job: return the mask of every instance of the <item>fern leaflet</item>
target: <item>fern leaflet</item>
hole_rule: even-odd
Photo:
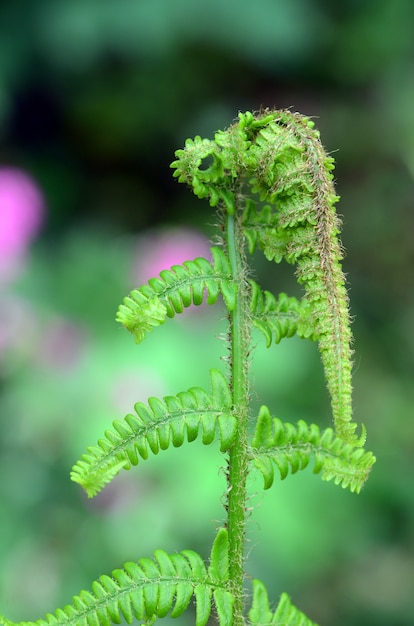
[[[253,254],[257,247],[261,249],[269,261],[281,262],[287,253],[288,240],[288,233],[281,228],[275,212],[271,205],[266,204],[259,210],[255,202],[250,198],[246,200],[246,205],[243,216],[243,233],[247,241],[250,254]]]
[[[279,603],[274,614],[270,609],[267,591],[265,587],[261,581],[255,579],[253,582],[253,599],[252,606],[249,612],[249,623],[253,626],[318,626],[309,619],[292,604],[288,595],[284,593],[281,595]]]
[[[278,468],[282,480],[287,476],[290,470],[292,474],[307,467],[311,458],[314,458],[314,473],[322,472],[322,479],[327,481],[332,480],[344,488],[348,488],[353,492],[359,493],[368,476],[375,459],[371,452],[366,452],[363,448],[346,443],[340,438],[335,436],[332,428],[327,428],[322,433],[316,424],[308,425],[301,419],[296,426],[271,417],[267,406],[261,406],[251,447],[251,458],[255,466],[263,474],[265,490],[271,487],[274,481],[274,465]]]
[[[153,328],[164,323],[167,317],[173,318],[176,313],[182,313],[183,309],[192,305],[200,305],[203,301],[205,291],[207,295],[207,304],[214,304],[221,292],[228,310],[234,310],[236,298],[237,286],[232,279],[230,264],[223,251],[215,247],[211,247],[213,264],[201,257],[185,262],[181,265],[173,265],[170,270],[161,271],[159,277],[150,279],[148,283],[132,291],[124,300],[117,311],[116,320],[122,324],[134,335],[136,342],[140,343]]]
[[[224,161],[222,151],[220,151],[218,137],[219,135],[226,139],[226,133],[217,133],[214,141],[203,139],[199,136],[187,139],[185,143],[185,149],[176,150],[175,154],[177,158],[170,166],[175,169],[173,176],[178,178],[178,182],[184,182],[191,186],[195,195],[199,198],[209,198],[210,206],[216,206],[222,201],[230,214],[234,211],[234,199],[233,194],[229,187],[229,181],[237,175],[238,166],[237,149],[233,145],[233,151],[226,151],[225,155],[231,158]],[[207,168],[201,167],[207,158],[211,158],[212,162]],[[239,136],[234,138],[236,142],[240,140]]]
[[[231,446],[237,425],[236,417],[232,413],[232,401],[230,391],[222,373],[212,368],[210,372],[212,390],[211,395],[199,387],[194,387],[185,392],[181,392],[175,396],[167,396],[162,400],[155,398],[150,398],[147,405],[139,402],[135,406],[136,415],[128,415],[122,420],[113,421],[113,429],[105,431],[105,437],[99,440],[97,446],[91,446],[72,469],[71,480],[80,483],[90,497],[95,496],[122,469],[130,469],[131,465],[137,465],[140,459],[147,459],[150,451],[154,454],[167,449],[171,444],[175,447],[182,446],[186,437],[189,442],[195,441],[201,430],[203,443],[207,445],[213,442],[217,433],[219,438],[221,451],[225,451]]]
[[[266,290],[262,291],[260,287],[252,280],[250,280],[251,290],[252,294],[250,308],[252,324],[264,335],[267,348],[272,344],[272,340],[277,344],[285,337],[290,337],[296,334],[301,337],[306,338],[315,339],[315,335],[311,317],[311,307],[305,299],[300,301],[293,297],[289,297],[284,293],[280,293],[277,299],[272,293]]]
[[[115,569],[110,576],[104,575],[92,583],[91,591],[82,590],[78,596],[73,597],[72,603],[38,621],[13,623],[0,617],[0,622],[7,626],[108,626],[121,623],[122,617],[129,625],[136,619],[152,624],[157,617],[161,618],[170,613],[171,617],[179,617],[187,608],[194,595],[196,606],[196,626],[205,626],[210,616],[213,600],[221,626],[231,626],[233,598],[227,588],[228,576],[228,542],[227,531],[223,528],[218,531],[213,544],[208,569],[197,552],[187,550],[169,555],[164,550],[155,550],[153,559],[143,558],[136,562],[127,562],[122,569]]]

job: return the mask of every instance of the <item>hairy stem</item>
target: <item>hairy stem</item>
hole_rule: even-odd
[[[243,612],[244,545],[245,541],[246,511],[246,484],[248,472],[247,434],[249,398],[248,379],[248,356],[250,344],[247,303],[246,282],[244,275],[244,266],[242,238],[235,215],[228,215],[226,228],[228,253],[234,279],[237,281],[239,289],[236,307],[230,315],[231,355],[231,383],[234,409],[238,420],[238,426],[235,439],[229,453],[227,474],[228,478],[227,504],[228,518],[229,550],[229,569],[231,589],[235,599],[234,608],[234,626],[244,625]]]

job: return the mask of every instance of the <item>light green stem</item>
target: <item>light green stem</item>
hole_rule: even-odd
[[[244,625],[243,611],[244,548],[245,544],[246,509],[246,485],[248,472],[247,435],[249,400],[248,373],[248,355],[250,344],[249,327],[247,317],[247,301],[246,282],[244,274],[243,244],[235,216],[230,214],[227,218],[227,247],[234,280],[237,281],[239,291],[236,306],[230,316],[231,354],[231,382],[234,408],[238,421],[238,427],[235,439],[229,453],[227,477],[228,481],[227,503],[228,519],[229,551],[229,570],[231,585],[231,590],[235,598],[234,611],[234,626]]]

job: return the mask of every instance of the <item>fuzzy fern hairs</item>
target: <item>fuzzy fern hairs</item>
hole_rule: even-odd
[[[171,555],[157,549],[153,557],[131,562],[92,583],[90,591],[81,591],[68,605],[35,622],[23,622],[19,626],[106,626],[120,622],[153,624],[157,618],[181,616],[192,601],[195,605],[195,625],[206,626],[212,610],[220,626],[316,626],[282,593],[275,609],[271,608],[266,588],[260,580],[253,580],[250,600],[245,598],[245,550],[247,476],[256,470],[262,474],[264,490],[272,487],[278,475],[282,480],[312,464],[314,473],[359,494],[376,459],[363,448],[366,433],[357,436],[351,401],[352,354],[347,292],[341,267],[342,253],[332,173],[333,160],[327,156],[310,119],[289,111],[265,111],[259,114],[244,113],[228,130],[217,132],[213,140],[199,138],[189,139],[172,164],[177,181],[188,184],[198,198],[205,198],[216,208],[222,243],[211,249],[212,260],[197,258],[165,270],[126,297],[116,316],[139,344],[153,330],[188,307],[202,303],[215,304],[221,294],[228,316],[228,371],[211,370],[211,391],[193,387],[174,396],[136,403],[134,413],[114,422],[94,446],[90,447],[72,469],[71,478],[93,497],[123,469],[128,469],[168,448],[184,446],[199,438],[205,446],[218,441],[227,479],[224,523],[215,536],[208,562],[189,548]],[[264,334],[267,348],[294,334],[318,342],[332,407],[332,426],[323,429],[300,420],[296,425],[273,417],[269,408],[262,406],[257,417],[251,414],[248,363],[252,351],[251,330],[254,326]],[[294,263],[298,282],[305,288],[301,299],[263,290],[249,275],[249,257],[258,247],[269,261]],[[2,626],[16,625],[0,616]],[[253,421],[253,435],[247,425]]]

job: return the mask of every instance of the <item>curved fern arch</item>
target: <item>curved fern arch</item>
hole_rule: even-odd
[[[208,304],[214,304],[221,292],[226,306],[230,312],[234,309],[237,292],[237,286],[232,275],[230,264],[223,251],[216,247],[211,247],[212,263],[201,257],[185,262],[181,265],[174,265],[168,270],[162,270],[159,276],[149,280],[147,284],[131,292],[124,300],[117,312],[116,320],[134,335],[136,342],[140,343],[149,332],[166,321],[167,317],[172,318],[177,314],[182,313],[184,309],[193,305],[200,305],[206,299]]]
[[[133,466],[138,465],[140,460],[147,460],[150,453],[155,455],[171,446],[180,447],[185,441],[190,442],[194,441],[201,435],[202,444],[208,445],[218,438],[221,452],[226,452],[232,444],[237,426],[237,420],[232,411],[232,397],[224,375],[217,369],[210,370],[211,394],[196,386],[175,396],[167,396],[162,401],[155,397],[148,400],[148,404],[140,403],[135,404],[135,415],[129,414],[122,420],[113,421],[113,428],[105,431],[104,437],[99,440],[96,446],[91,446],[71,470],[71,479],[81,485],[85,490],[89,497],[93,497],[123,469],[129,470]]]
[[[148,625],[168,615],[173,618],[179,618],[185,611],[193,599],[195,606],[195,626],[206,626],[214,608],[220,626],[233,626],[232,612],[234,598],[229,588],[228,534],[226,529],[220,528],[217,533],[212,547],[208,567],[197,553],[191,550],[185,550],[179,553],[168,554],[162,550],[156,550],[152,558],[143,558],[136,562],[125,563],[123,567],[112,572],[111,576],[103,575],[93,582],[90,591],[83,590],[73,598],[71,603],[38,621],[13,623],[0,615],[0,625],[6,626],[108,626],[125,622],[130,625],[136,620]],[[252,626],[263,626],[267,624],[298,624],[302,626],[317,626],[309,620],[292,604],[288,595],[283,593],[274,614],[270,609],[267,592],[261,580],[253,580],[253,599],[248,622]]]
[[[146,626],[167,615],[179,618],[194,601],[196,626],[205,626],[213,611],[220,626],[317,626],[282,593],[277,607],[271,610],[266,588],[260,580],[253,580],[251,607],[246,611],[244,555],[248,474],[255,470],[262,474],[264,490],[271,488],[277,476],[282,480],[312,465],[314,474],[359,494],[376,459],[364,449],[365,431],[358,437],[352,411],[352,341],[345,279],[341,268],[342,252],[332,173],[333,160],[325,154],[312,120],[288,111],[264,111],[258,114],[244,113],[228,130],[217,132],[213,140],[197,138],[187,140],[184,149],[176,151],[176,159],[171,165],[178,180],[189,185],[198,198],[206,198],[216,207],[222,244],[211,248],[212,261],[199,257],[165,270],[126,296],[115,317],[139,342],[159,326],[191,306],[216,303],[221,293],[228,318],[228,373],[210,370],[211,391],[196,386],[175,395],[135,403],[134,412],[114,421],[95,445],[89,447],[72,469],[71,477],[92,498],[122,470],[129,470],[162,451],[201,439],[205,446],[217,441],[226,463],[226,521],[216,533],[207,564],[196,552],[187,549],[170,555],[158,549],[152,557],[130,562],[93,582],[90,591],[81,591],[68,605],[35,622],[19,622],[19,626],[105,626],[138,620]],[[257,417],[251,414],[249,364],[253,348],[250,333],[255,326],[264,335],[267,348],[293,335],[318,342],[332,406],[333,426],[324,429],[300,420],[295,424],[273,417],[268,407],[262,406]],[[305,287],[302,299],[261,289],[249,272],[249,256],[259,248],[269,261],[294,263],[298,282]],[[1,626],[18,626],[1,616]],[[255,427],[252,436],[248,427],[254,419]]]

